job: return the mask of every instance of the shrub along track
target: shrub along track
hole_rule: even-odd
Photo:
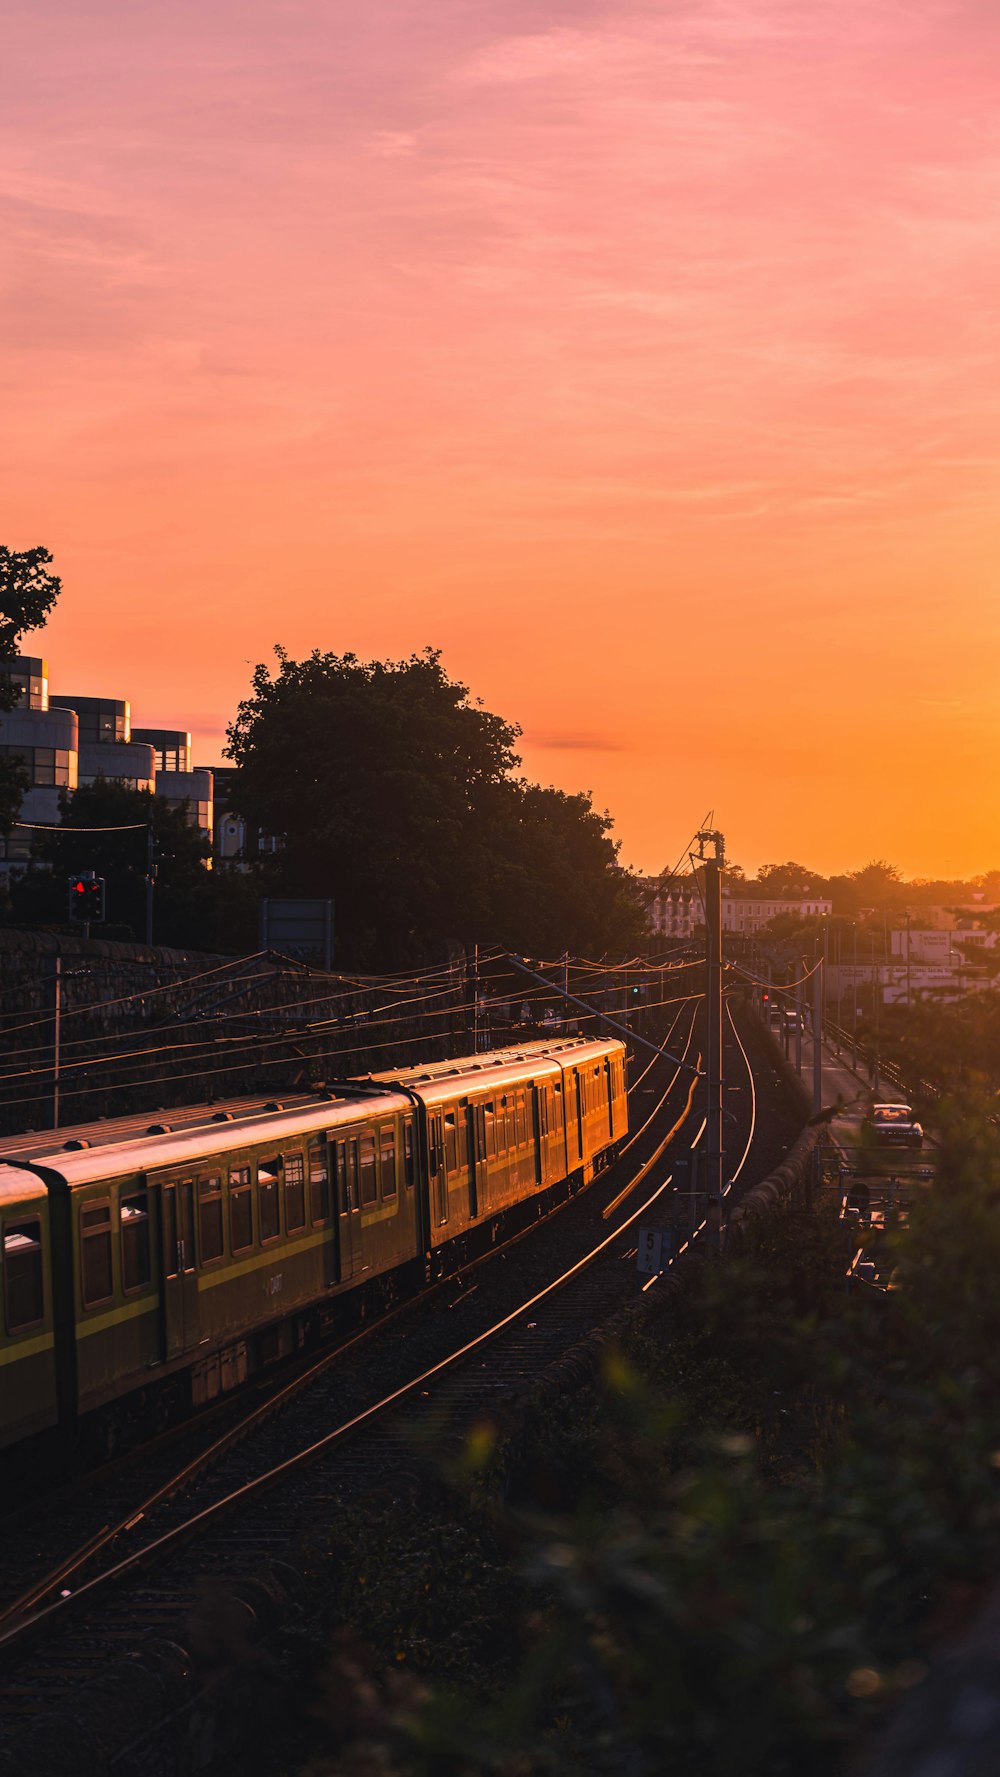
[[[502,1401],[532,1385],[543,1371],[635,1296],[634,1234],[647,1205],[669,1192],[663,1165],[648,1166],[690,1096],[686,1076],[662,1059],[648,1073],[660,1114],[646,1118],[619,1164],[566,1210],[415,1308],[404,1324],[380,1331],[287,1402],[283,1411],[205,1468],[189,1476],[184,1501],[162,1497],[154,1528],[139,1520],[143,1547],[0,1638],[9,1676],[0,1686],[7,1744],[0,1743],[0,1771],[88,1772],[173,1770],[204,1712],[212,1671],[233,1664],[220,1654],[288,1616],[297,1591],[293,1564],[303,1529],[332,1521],[344,1498],[418,1500],[427,1483],[423,1453],[430,1439],[439,1455],[442,1425],[460,1440],[477,1420],[494,1417]],[[726,1044],[731,1077],[742,1067],[744,1087],[734,1111],[750,1182],[768,1170],[778,1123],[784,1146],[791,1110],[753,1060],[769,1111],[763,1139],[756,1141],[746,1059],[733,1031]],[[682,1007],[680,1034],[690,1052],[695,1040],[697,1015]],[[214,1729],[226,1738],[224,1694],[210,1711]],[[692,1112],[676,1141],[690,1146],[700,1119]],[[646,1176],[643,1188],[624,1189],[623,1169]],[[221,1586],[221,1575],[262,1569],[265,1573]],[[616,1197],[621,1201],[609,1221],[602,1214]],[[176,1715],[176,1740],[163,1724]],[[110,1759],[132,1742],[135,1753]]]

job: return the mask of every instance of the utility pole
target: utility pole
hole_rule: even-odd
[[[825,926],[822,961],[819,957],[819,945],[816,946],[816,965],[813,976],[812,1030],[813,1038],[813,1112],[817,1117],[822,1108],[822,1053],[825,987],[829,940],[829,929]],[[822,1168],[819,1143],[816,1144],[811,1157],[811,1163],[806,1175],[806,1207],[811,1210],[822,1181]]]
[[[852,1069],[856,1071],[857,1065],[857,990],[858,968],[858,931],[857,922],[853,921],[853,960],[852,983],[852,1019],[851,1042],[851,1061]]]
[[[154,886],[156,874],[153,821],[151,817],[147,825],[147,852],[145,886],[146,890],[145,903],[145,939],[147,946],[152,946],[154,925]]]
[[[52,1129],[58,1129],[60,1120],[61,1046],[62,972],[62,959],[58,951],[51,959],[47,973],[50,985],[50,1003],[52,1011],[52,1027],[51,1050],[52,1061],[49,1103],[49,1124]]]
[[[795,991],[796,1020],[795,1025],[795,1063],[797,1075],[801,1076],[803,1063],[803,1021],[804,1007],[803,980],[800,972],[797,977]],[[799,971],[805,967],[804,959],[799,958]]]
[[[708,1198],[721,1197],[723,1178],[722,1127],[723,1093],[722,1058],[722,871],[725,861],[723,835],[714,829],[698,833],[699,858],[704,864],[704,893],[706,924],[706,1007],[707,1011],[706,1068],[707,1103],[706,1108],[705,1187]],[[705,843],[714,846],[714,858],[705,858]]]
[[[825,984],[829,937],[829,929],[824,927],[824,952],[821,964],[815,970],[813,977],[813,1111],[816,1116],[822,1108],[822,1048]]]
[[[876,980],[875,939],[873,931],[872,936],[872,975],[874,1026],[875,1067],[876,1085],[878,1080],[880,1068],[880,1007],[882,996],[881,967],[879,967]]]

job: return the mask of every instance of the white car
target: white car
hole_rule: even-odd
[[[879,1103],[873,1105],[870,1116],[867,1120],[867,1127],[878,1144],[888,1146],[897,1146],[919,1149],[923,1146],[924,1133],[921,1125],[915,1118],[911,1107],[904,1103]]]

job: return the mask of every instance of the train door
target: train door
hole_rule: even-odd
[[[445,1166],[442,1127],[442,1114],[438,1111],[430,1111],[428,1115],[428,1166],[432,1207],[432,1219],[435,1226],[447,1225],[449,1217],[447,1175]]]
[[[195,1185],[192,1179],[162,1185],[161,1193],[162,1233],[164,1355],[168,1360],[192,1349],[200,1340],[200,1322],[195,1241]]]
[[[531,1134],[533,1149],[536,1187],[540,1187],[545,1181],[547,1174],[547,1087],[534,1085],[530,1088],[531,1104]]]
[[[584,1131],[585,1089],[584,1078],[579,1070],[575,1069],[572,1075],[575,1096],[578,1152],[581,1164],[585,1158]]]
[[[364,1269],[360,1205],[358,1139],[353,1137],[334,1141],[331,1145],[334,1161],[335,1189],[337,1209],[337,1227],[340,1280],[346,1281]]]
[[[469,1104],[466,1108],[466,1144],[468,1160],[469,1194],[468,1213],[470,1221],[475,1221],[479,1212],[479,1180],[481,1169],[485,1169],[485,1115],[483,1106]]]

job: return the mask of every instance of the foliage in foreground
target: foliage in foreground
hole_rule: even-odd
[[[886,1705],[922,1678],[933,1645],[962,1622],[1000,1559],[997,1495],[1000,1359],[995,1283],[1000,1257],[1000,1159],[991,1129],[967,1124],[943,1158],[941,1187],[923,1203],[898,1251],[899,1291],[865,1300],[843,1294],[844,1251],[838,1223],[791,1209],[768,1221],[738,1263],[693,1274],[673,1303],[608,1359],[595,1383],[537,1411],[512,1445],[479,1433],[447,1500],[415,1521],[412,1509],[341,1525],[327,1622],[340,1624],[319,1691],[310,1776],[459,1772],[468,1774],[673,1773],[715,1777],[839,1773]],[[353,1683],[364,1667],[364,1710],[349,1705]]]

